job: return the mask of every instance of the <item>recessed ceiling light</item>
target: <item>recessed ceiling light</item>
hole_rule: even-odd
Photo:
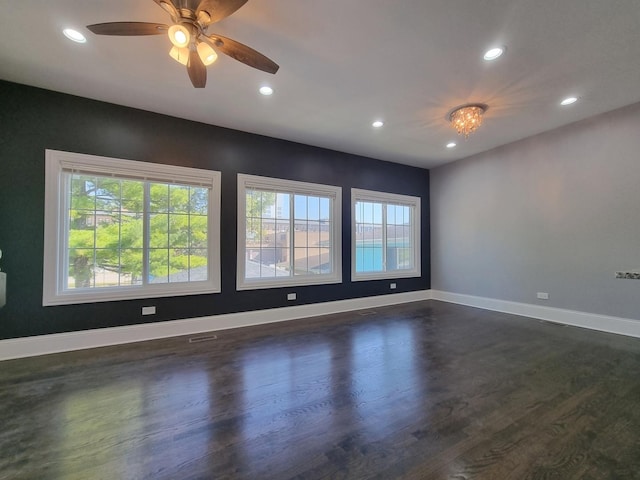
[[[485,53],[483,58],[488,61],[494,60],[500,57],[504,52],[506,48],[507,47],[494,47],[489,50]]]
[[[260,94],[265,95],[263,96],[268,96],[272,95],[274,91],[271,87],[267,86],[261,86],[259,90]]]
[[[578,101],[578,97],[567,97],[560,102],[560,105],[565,106],[570,105]]]
[[[450,149],[456,147],[457,144],[455,142],[451,142],[447,144],[446,147]]]
[[[63,30],[63,34],[69,39],[75,42],[80,43],[86,43],[86,38],[81,33],[76,30],[69,28],[67,28]]]
[[[377,128],[381,128],[384,124],[384,122],[380,120],[377,120],[372,123],[372,127]]]

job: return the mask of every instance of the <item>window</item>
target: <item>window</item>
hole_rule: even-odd
[[[46,150],[45,235],[43,305],[52,305],[219,292],[219,228],[220,172]]]
[[[406,277],[417,277],[421,275],[420,258],[420,198],[358,189],[352,189],[352,281]]]
[[[237,286],[238,290],[286,286],[334,283],[341,283],[341,227],[340,222],[341,200],[341,189],[337,187],[245,175],[240,174],[238,178],[238,271]]]

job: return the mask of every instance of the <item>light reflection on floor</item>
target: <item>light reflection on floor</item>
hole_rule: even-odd
[[[189,449],[189,456],[195,459],[205,457],[209,448],[210,429],[206,428],[211,408],[210,401],[214,398],[210,393],[208,375],[203,371],[180,371],[154,381],[148,378],[120,380],[98,387],[79,388],[66,395],[60,405],[59,426],[59,462],[59,471],[61,478],[66,478],[77,469],[75,462],[87,449],[99,452],[91,461],[94,472],[113,473],[122,468],[123,458],[128,459],[126,470],[131,478],[142,477],[148,467],[140,460],[149,457],[148,453],[162,451],[162,463],[171,466],[185,461],[182,454],[177,458],[174,453],[181,451],[171,447],[174,440],[180,440],[181,434],[202,426],[200,434]],[[173,439],[166,440],[168,431]],[[105,438],[104,431],[112,432]]]
[[[384,325],[376,325],[369,328],[355,331],[350,349],[352,360],[352,397],[357,398],[356,409],[364,427],[368,433],[378,438],[384,438],[391,426],[397,431],[399,422],[412,420],[404,412],[413,412],[420,397],[422,381],[416,366],[417,356],[413,333],[413,326],[407,323],[392,323]],[[395,401],[396,397],[403,397],[403,403],[398,405]],[[406,393],[412,390],[416,393],[413,396]]]
[[[247,414],[242,425],[242,436],[247,442],[245,446],[248,453],[244,457],[247,468],[252,471],[265,461],[283,461],[287,456],[296,454],[296,435],[290,435],[292,431],[304,431],[305,437],[315,424],[319,429],[328,415],[326,404],[331,393],[327,390],[328,380],[331,370],[331,351],[330,344],[324,341],[308,345],[303,349],[296,345],[276,344],[268,343],[261,347],[252,348],[249,354],[241,358],[243,386],[242,408]],[[281,432],[284,436],[276,443],[265,442],[265,437],[278,436]],[[253,444],[261,444],[260,451],[253,449]],[[277,446],[277,450],[271,449],[270,445]]]
[[[423,381],[418,373],[414,335],[415,325],[409,322],[395,322],[352,329],[347,335],[328,337],[303,345],[269,342],[253,347],[244,354],[239,353],[243,384],[242,409],[248,413],[242,424],[242,438],[249,439],[246,445],[238,445],[244,468],[253,471],[268,468],[269,463],[293,462],[293,457],[304,458],[332,447],[331,431],[339,430],[345,416],[359,419],[358,433],[382,439],[390,427],[413,420],[404,411],[413,411],[415,402],[419,402]],[[344,360],[336,358],[337,352],[349,352],[352,367],[346,371],[340,364]],[[403,404],[392,407],[397,398],[403,398]],[[296,432],[305,440],[305,444],[298,444]],[[414,390],[416,395],[407,395],[408,390]],[[254,449],[254,445],[260,445],[259,452]],[[391,405],[392,415],[388,414]]]

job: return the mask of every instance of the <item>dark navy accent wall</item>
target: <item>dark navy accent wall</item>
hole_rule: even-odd
[[[391,293],[388,281],[351,282],[350,215],[351,188],[362,188],[421,197],[422,278],[397,279],[397,292],[417,291],[430,288],[429,235],[429,171],[223,128],[7,82],[0,82],[0,248],[3,252],[0,269],[7,273],[7,305],[0,310],[0,339],[145,323],[371,296]],[[222,293],[50,307],[42,307],[42,284],[43,242],[54,240],[43,238],[44,212],[44,166],[45,148],[126,159],[211,169],[222,172],[221,262]],[[237,173],[241,173],[342,186],[343,280],[340,284],[236,292]],[[141,306],[156,305],[157,315],[141,317]],[[293,303],[285,300],[288,291],[296,291],[298,300]]]

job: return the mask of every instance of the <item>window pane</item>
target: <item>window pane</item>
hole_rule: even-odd
[[[329,198],[320,198],[320,219],[323,220],[329,220],[330,216],[330,206],[331,202]]]
[[[267,247],[271,248],[275,247],[275,231],[274,229],[275,225],[273,220],[266,218],[260,220],[260,238],[262,247]]]
[[[290,195],[283,193],[278,193],[276,200],[276,218],[281,219],[290,219]]]
[[[406,206],[402,206],[402,223],[405,224],[409,224],[411,221],[411,215],[410,208]]]
[[[189,187],[180,185],[170,185],[169,192],[169,211],[173,213],[188,213],[190,204],[190,196]]]
[[[185,282],[189,281],[190,263],[189,249],[169,249],[169,263],[170,261],[169,275],[168,279],[170,283],[181,282]]]
[[[204,281],[208,280],[208,251],[204,248],[195,248],[190,250],[189,267],[189,281]]]
[[[190,241],[189,247],[193,248],[206,248],[208,235],[208,219],[206,216],[196,215],[191,215],[190,218],[189,237]]]
[[[262,191],[260,197],[261,197],[260,206],[260,216],[271,219],[275,218],[275,208],[276,192],[266,192]]]
[[[76,288],[85,288],[93,286],[94,249],[69,249],[68,255],[67,284],[67,288],[71,289]]]
[[[96,177],[80,175],[72,175],[70,183],[70,207],[75,210],[88,209],[93,210],[95,207],[95,188],[97,182]]]
[[[168,212],[169,208],[169,184],[150,183],[150,203],[149,207],[151,213],[161,213]]]
[[[373,204],[368,202],[364,202],[363,205],[363,213],[362,222],[365,223],[369,223],[369,224],[373,223]]]
[[[297,275],[307,274],[309,266],[308,265],[308,248],[295,248],[294,251],[295,258],[294,259],[294,265],[295,269],[294,274]]]
[[[307,196],[303,195],[295,195],[294,204],[294,213],[295,219],[306,220],[308,217],[308,213]]]
[[[190,216],[185,214],[171,214],[169,217],[169,247],[174,248],[188,248],[190,243]]]
[[[260,252],[259,248],[255,248],[247,247],[245,250],[245,278],[256,278],[260,277],[260,266],[258,257]]]
[[[311,220],[316,220],[316,221],[320,219],[320,197],[309,196],[307,206],[308,204],[308,219]]]
[[[308,272],[312,274],[318,274],[322,264],[321,249],[319,248],[308,248]]]
[[[149,252],[149,283],[168,283],[169,279],[169,249],[151,249]]]
[[[209,190],[206,188],[191,187],[190,192],[190,213],[195,214],[206,216],[208,211],[208,196]]]
[[[132,248],[143,249],[143,231],[144,227],[143,220],[143,215],[140,213],[135,213],[123,212],[120,217],[120,246],[123,248]]]
[[[124,248],[120,250],[120,285],[139,285],[143,283],[143,248]]]
[[[110,211],[120,211],[121,191],[121,181],[118,179],[98,177],[95,193],[96,203],[96,209],[109,212]]]
[[[262,212],[261,203],[261,192],[254,190],[247,190],[245,195],[246,211],[246,217],[251,218],[260,217]]]
[[[143,214],[144,208],[144,183],[139,181],[129,180],[121,180],[121,191],[122,195],[121,202],[121,208],[123,212]]]
[[[94,213],[81,210],[69,210],[69,227],[68,248],[93,248],[95,245],[95,228]]]
[[[396,210],[395,206],[391,205],[386,205],[385,208],[386,208],[387,222],[388,225],[395,225],[396,223]]]
[[[275,265],[276,261],[276,248],[261,248],[258,259],[260,264],[260,277],[272,276],[276,275]]]
[[[169,215],[165,214],[153,214],[150,216],[149,237],[149,246],[152,248],[167,248],[169,244],[168,236],[169,234]]]
[[[108,215],[100,212],[96,212],[95,219],[98,224],[95,230],[96,233],[95,238],[95,244],[96,248],[119,248],[121,240],[120,231],[120,222],[119,215]]]
[[[375,203],[374,205],[373,203],[373,223],[378,225],[382,225],[382,221],[383,221],[382,217],[383,205],[379,203]]]
[[[320,255],[319,259],[319,263],[316,267],[316,273],[323,274],[327,274],[331,273],[333,269],[331,259],[331,250],[328,248],[321,248],[318,250]]]

